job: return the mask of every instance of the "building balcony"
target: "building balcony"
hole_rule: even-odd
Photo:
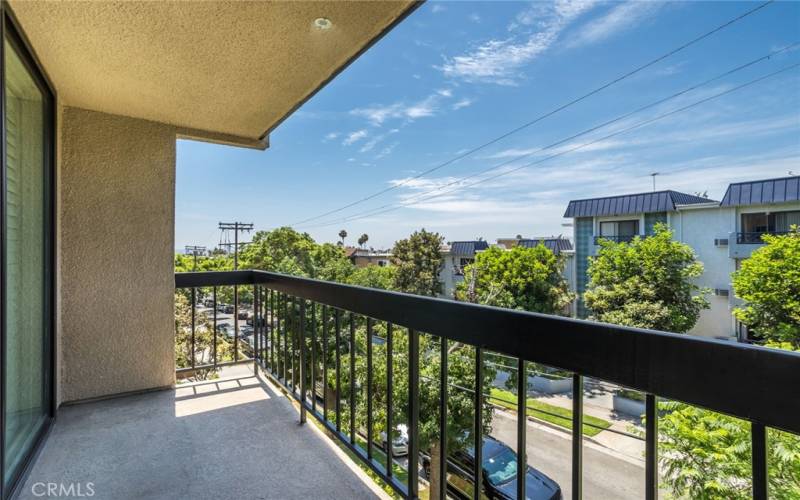
[[[594,245],[600,245],[600,241],[603,240],[611,241],[616,243],[620,243],[624,242],[627,243],[632,241],[636,236],[642,237],[643,235],[634,234],[636,235],[610,235],[594,236]]]
[[[176,307],[177,377],[182,382],[172,389],[64,407],[21,492],[25,499],[44,483],[92,485],[97,498],[256,498],[369,498],[383,493],[363,471],[368,471],[403,498],[416,498],[430,489],[430,425],[456,449],[435,448],[439,460],[448,462],[447,481],[450,495],[465,490],[490,492],[495,485],[479,454],[468,469],[454,457],[471,447],[447,434],[457,428],[473,442],[500,442],[511,450],[527,450],[527,457],[516,464],[510,497],[547,498],[596,498],[608,493],[620,498],[652,498],[659,493],[657,399],[676,400],[752,421],[753,485],[755,498],[766,498],[766,427],[800,434],[800,354],[754,346],[616,326],[357,287],[257,271],[175,274],[176,291],[189,300]],[[488,406],[487,372],[494,369],[485,359],[493,353],[514,359],[510,366],[527,371],[527,365],[557,367],[570,381],[566,397],[572,414],[560,439],[539,440],[536,409],[519,402],[506,410],[474,411]],[[643,436],[631,459],[614,462],[580,431],[593,422],[584,418],[585,388],[601,382],[643,393],[644,406]],[[408,429],[388,454],[382,429]],[[222,297],[233,298],[234,314],[225,314]],[[462,384],[447,366],[470,372]],[[622,483],[632,483],[630,491],[613,495]],[[468,401],[468,423],[459,413]],[[473,381],[484,381],[480,391]]]
[[[764,245],[763,238],[764,235],[780,235],[789,233],[784,231],[764,231],[760,232],[740,232],[730,233],[729,258],[742,259],[749,258],[753,251]]]

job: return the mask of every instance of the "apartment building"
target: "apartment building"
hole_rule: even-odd
[[[651,235],[656,222],[664,222],[673,230],[674,238],[691,246],[704,266],[704,272],[696,284],[711,290],[709,297],[710,308],[702,312],[697,324],[690,333],[701,336],[728,339],[742,338],[747,335],[732,316],[732,310],[738,303],[732,290],[731,275],[752,252],[763,244],[761,237],[765,234],[785,233],[793,223],[800,225],[800,177],[786,177],[730,184],[721,202],[704,197],[668,190],[570,201],[564,216],[573,219],[575,248],[574,271],[574,289],[579,295],[576,308],[578,317],[586,317],[589,313],[580,297],[587,287],[589,258],[597,254],[599,239],[609,239],[620,242],[631,241],[633,237]]]
[[[489,242],[482,240],[477,240],[473,241],[460,241],[450,242],[442,247],[442,266],[439,273],[439,279],[442,284],[441,296],[448,298],[453,298],[456,287],[463,279],[463,268],[468,265],[474,262],[476,253],[489,248]]]

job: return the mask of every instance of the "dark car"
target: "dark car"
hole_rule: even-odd
[[[517,479],[517,455],[511,448],[494,438],[487,436],[483,438],[482,455],[482,462],[484,495],[491,499],[516,499]],[[454,497],[467,499],[471,498],[474,487],[473,475],[474,447],[469,448],[452,453],[448,460],[448,493]],[[540,471],[528,466],[525,480],[526,498],[532,500],[561,500],[563,496],[559,485]],[[430,458],[422,454],[422,465],[428,477],[430,472]]]

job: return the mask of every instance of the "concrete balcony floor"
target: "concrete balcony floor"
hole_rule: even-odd
[[[284,395],[249,371],[243,376],[177,386],[175,390],[155,392],[63,407],[49,436],[20,492],[19,498],[41,498],[42,483],[80,484],[85,494],[88,482],[93,483],[94,499],[272,499],[317,498],[340,499],[373,498],[383,496],[374,483],[311,423],[299,425],[299,413]]]

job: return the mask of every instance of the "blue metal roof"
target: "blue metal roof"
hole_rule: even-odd
[[[525,239],[519,240],[518,245],[527,248],[532,248],[542,244],[547,248],[557,255],[562,251],[568,251],[573,249],[571,241],[565,238],[559,237],[557,238],[547,238]]]
[[[481,240],[477,241],[465,241],[451,242],[450,247],[450,253],[458,255],[474,255],[478,251],[484,250],[489,247],[488,242]]]
[[[730,184],[720,204],[722,206],[737,206],[780,203],[800,201],[800,176],[789,177],[743,182]]]
[[[670,190],[660,191],[616,196],[570,201],[564,216],[568,218],[579,217],[607,216],[672,211],[676,210],[676,205],[694,204],[715,202],[715,200]]]

